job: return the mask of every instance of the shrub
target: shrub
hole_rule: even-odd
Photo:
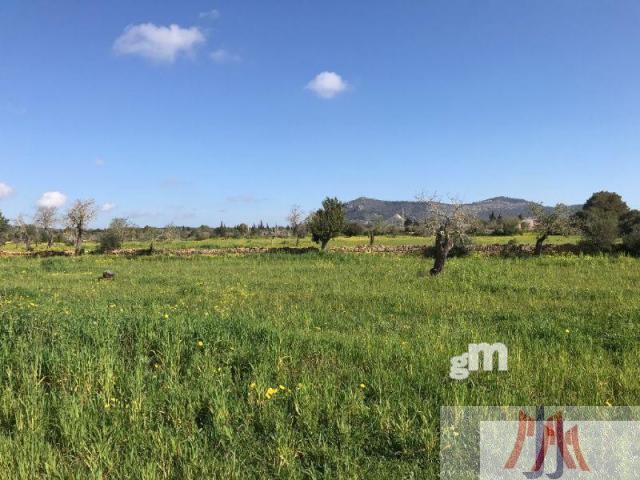
[[[509,218],[503,220],[500,229],[503,235],[511,236],[520,233],[520,221],[516,218]]]
[[[207,240],[212,237],[211,236],[211,230],[203,226],[201,226],[191,232],[191,238],[195,239],[196,241],[200,241]]]
[[[619,234],[619,218],[617,214],[611,211],[608,211],[597,208],[593,208],[585,212],[583,227],[583,246],[592,251],[607,252],[611,252]]]
[[[364,227],[358,223],[354,222],[351,222],[346,224],[343,230],[343,234],[348,237],[355,236],[359,236],[364,235],[365,231]]]
[[[474,247],[473,241],[471,237],[467,235],[460,235],[455,238],[454,245],[449,253],[449,256],[454,257],[459,257],[468,255],[473,251]]]
[[[122,239],[120,235],[114,231],[108,230],[103,233],[100,239],[99,250],[101,252],[109,252],[121,248],[122,244]]]
[[[623,237],[623,243],[626,251],[634,255],[640,255],[640,225],[635,225],[630,233],[629,233]]]
[[[511,239],[507,244],[503,245],[500,252],[500,256],[506,258],[511,258],[520,257],[524,255],[524,250],[523,245],[520,245],[516,239]]]

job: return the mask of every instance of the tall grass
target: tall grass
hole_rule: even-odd
[[[201,258],[152,257],[132,259],[96,257],[0,260],[0,478],[437,478],[440,405],[635,405],[640,395],[639,298],[640,261],[624,257],[567,257],[512,259],[476,257],[450,260],[446,273],[436,279],[423,274],[430,266],[418,257],[388,255],[310,254]],[[500,342],[510,347],[508,373],[475,373],[461,383],[448,378],[449,358],[465,351],[469,342]],[[106,268],[117,272],[114,282],[97,279]]]

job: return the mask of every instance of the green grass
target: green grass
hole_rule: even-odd
[[[154,247],[160,249],[212,249],[246,247],[296,247],[295,239],[289,238],[252,237],[250,238],[214,238],[200,241],[190,240],[156,241]],[[375,244],[392,246],[405,245],[433,245],[433,239],[422,236],[406,235],[387,235],[376,237]],[[522,244],[535,244],[535,233],[525,233],[520,235],[508,236],[476,236],[472,238],[476,245],[505,244],[512,240]],[[368,245],[370,240],[365,236],[346,237],[342,236],[330,241],[329,248],[338,247],[350,247]],[[578,243],[579,236],[550,236],[545,243],[549,244]],[[123,248],[139,249],[148,248],[151,242],[133,241],[124,242]],[[3,250],[8,251],[24,251],[23,245],[9,242],[4,245]],[[299,247],[318,247],[308,236],[299,242]],[[74,248],[57,242],[52,249],[58,251],[65,250],[72,251]],[[98,247],[97,242],[85,242],[85,248],[87,252],[92,252]],[[36,251],[48,250],[45,244],[33,245]]]
[[[516,259],[477,257],[451,259],[444,274],[437,278],[422,275],[431,265],[417,256],[336,254],[309,254],[175,258],[160,256],[132,259],[99,256],[43,259],[0,258],[0,478],[438,478],[440,405],[634,405],[640,397],[640,296],[640,261],[631,258],[564,256]],[[448,378],[449,357],[465,352],[468,343],[501,341],[510,348],[508,373],[475,373],[460,383]],[[115,281],[97,280],[106,268],[118,273]],[[278,391],[268,399],[266,393],[270,387]]]

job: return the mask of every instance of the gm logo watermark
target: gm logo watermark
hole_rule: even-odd
[[[481,362],[484,371],[494,371],[494,355],[497,354],[498,362],[498,371],[507,371],[508,367],[508,349],[504,344],[500,343],[490,344],[486,343],[468,344],[468,351],[458,356],[452,357],[450,361],[450,370],[449,377],[455,380],[463,380],[469,377],[469,372],[479,371]],[[482,362],[479,354],[482,353]]]

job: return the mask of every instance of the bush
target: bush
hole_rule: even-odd
[[[365,231],[364,227],[358,223],[354,222],[351,222],[346,224],[343,230],[343,234],[348,237],[355,236],[359,236],[364,235]]]
[[[102,234],[101,239],[100,237],[99,251],[104,253],[119,249],[122,245],[122,238],[117,232],[108,230]]]
[[[633,255],[640,255],[640,225],[635,225],[630,233],[629,233],[623,237],[623,243],[626,251]]]
[[[503,245],[500,252],[500,256],[506,258],[511,258],[520,257],[525,254],[524,250],[523,245],[519,244],[517,240],[511,239],[507,244]]]
[[[201,241],[210,239],[211,235],[211,233],[208,229],[200,228],[196,228],[192,233],[192,238],[193,238],[197,241]]]
[[[509,218],[499,221],[494,231],[494,235],[498,235],[511,236],[520,233],[520,223],[519,219],[515,218]]]
[[[473,241],[471,237],[466,235],[462,235],[457,237],[452,248],[449,253],[449,256],[454,257],[459,257],[468,255],[473,251],[474,247]]]
[[[586,212],[584,217],[583,232],[583,241],[582,245],[591,251],[606,252],[611,252],[619,234],[619,218],[617,214],[597,208],[594,208]]]

